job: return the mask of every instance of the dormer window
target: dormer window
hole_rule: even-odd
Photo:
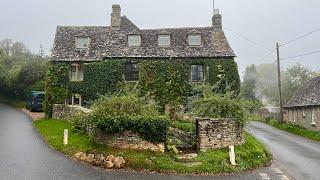
[[[76,42],[75,42],[77,50],[78,49],[88,49],[89,47],[90,42],[90,38],[86,37],[76,37]]]
[[[189,46],[200,46],[201,44],[201,35],[199,34],[195,34],[191,35],[188,35],[188,40]]]
[[[170,46],[171,41],[170,36],[171,35],[158,35],[158,45],[161,47],[166,47]]]
[[[141,35],[128,35],[128,45],[132,47],[136,47],[141,46]]]

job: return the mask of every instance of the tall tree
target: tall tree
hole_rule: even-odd
[[[243,79],[243,82],[241,86],[241,96],[248,99],[256,99],[256,92],[257,77],[257,73],[256,66],[253,64],[248,66],[247,65]]]

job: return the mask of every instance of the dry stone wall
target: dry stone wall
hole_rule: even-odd
[[[227,147],[231,145],[238,145],[243,143],[244,142],[243,133],[243,129],[242,125],[238,122],[231,119],[212,119],[200,118],[196,120],[197,130],[197,140],[198,150],[203,151],[207,151],[207,150],[220,148]]]
[[[110,135],[99,131],[100,132],[95,132],[95,134],[94,139],[96,143],[107,145],[112,147],[116,147],[122,149],[146,150],[149,150],[157,152],[164,152],[165,148],[164,144],[160,143],[161,144],[154,144],[150,142],[143,140],[139,134],[131,131],[126,131],[122,133],[118,133]]]
[[[92,110],[88,109],[78,106],[74,106],[62,104],[56,104],[53,106],[52,115],[52,116],[54,119],[67,120],[74,115],[78,113],[85,112],[83,113],[88,113]]]

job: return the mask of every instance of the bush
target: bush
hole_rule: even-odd
[[[169,121],[167,117],[160,116],[157,110],[157,106],[153,102],[148,100],[133,93],[127,93],[123,94],[108,96],[103,96],[92,105],[92,112],[86,115],[76,115],[71,121],[74,128],[82,132],[86,132],[95,137],[95,133],[99,130],[107,134],[120,133],[125,131],[130,130],[139,134],[146,140],[152,142],[165,142],[169,125]]]
[[[129,93],[120,94],[116,94],[109,96],[103,96],[95,102],[94,103],[91,107],[91,108],[95,114],[110,116],[121,116],[119,117],[128,116],[155,116],[159,115],[158,111],[157,110],[157,106],[154,102],[143,97],[138,97],[135,93],[127,92]]]
[[[168,126],[169,128],[169,121],[166,117],[156,116],[126,116],[128,117],[120,116],[107,116],[95,115],[90,118],[94,124],[95,128],[99,129],[103,132],[108,134],[119,133],[123,132],[127,130],[130,130],[139,134],[146,140],[148,141],[157,143],[166,141]]]
[[[242,124],[244,124],[245,119],[246,115],[246,110],[244,106],[243,105],[243,100],[242,100],[238,98],[232,98],[232,94],[226,93],[228,94],[214,94],[207,97],[201,97],[197,98],[190,103],[191,112],[200,117],[215,118],[229,118],[234,119]]]

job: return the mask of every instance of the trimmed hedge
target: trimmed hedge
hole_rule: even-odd
[[[169,121],[166,117],[156,116],[151,117],[141,116],[125,116],[127,117],[116,116],[94,115],[90,117],[92,122],[95,124],[96,128],[98,128],[104,132],[108,134],[119,133],[123,132],[127,130],[130,130],[139,134],[146,140],[154,143],[158,143],[165,142],[167,135],[167,131],[169,127]]]

